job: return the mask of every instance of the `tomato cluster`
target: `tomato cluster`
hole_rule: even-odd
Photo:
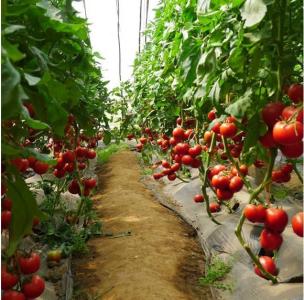
[[[43,278],[35,273],[40,269],[40,255],[32,251],[29,255],[22,254],[17,256],[16,260],[11,260],[12,263],[9,265],[3,264],[1,267],[1,281],[2,285],[1,287],[4,292],[2,295],[2,299],[10,300],[13,299],[33,299],[39,297],[43,292],[45,288],[45,283]]]

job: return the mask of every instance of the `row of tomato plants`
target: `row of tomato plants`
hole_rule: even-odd
[[[297,37],[303,29],[294,24],[303,24],[300,2],[280,0],[269,2],[247,0],[210,2],[203,4],[198,1],[171,0],[161,4],[156,11],[155,21],[148,26],[146,46],[136,59],[134,65],[134,81],[125,83],[121,86],[119,107],[122,121],[121,134],[139,142],[136,147],[146,161],[150,162],[155,151],[165,159],[157,164],[165,169],[152,175],[157,180],[165,176],[170,180],[185,179],[182,174],[189,174],[188,168],[198,168],[202,184],[202,194],[196,196],[194,201],[206,201],[206,211],[212,221],[219,223],[213,215],[224,205],[231,211],[233,195],[245,186],[250,195],[249,203],[243,210],[235,231],[236,236],[254,263],[258,275],[276,282],[278,272],[274,258],[283,241],[282,234],[288,222],[287,213],[274,202],[273,183],[289,183],[292,171],[303,182],[301,174],[296,165],[302,163],[303,143],[303,96],[301,54],[302,40]],[[259,258],[251,249],[242,234],[242,226],[246,220],[265,224],[260,237],[260,243],[265,255]],[[264,178],[259,186],[253,186],[246,176],[251,165],[264,171]],[[291,221],[296,234],[303,237],[303,212],[299,212]],[[286,158],[286,162],[277,168],[274,163],[278,152]],[[216,200],[210,203],[207,188],[214,194]]]
[[[69,211],[64,222],[74,230],[87,224],[87,203],[92,203],[90,199],[96,186],[96,179],[85,175],[90,161],[96,157],[95,147],[102,138],[106,143],[110,140],[106,110],[108,95],[97,60],[99,56],[91,50],[88,27],[85,19],[78,17],[71,0],[46,2],[37,0],[18,1],[10,0],[2,3],[2,128],[1,187],[1,229],[3,244],[1,269],[2,299],[9,300],[33,299],[39,297],[45,289],[45,283],[40,269],[42,258],[35,244],[30,247],[26,240],[44,224],[56,223],[56,213],[64,200],[63,193],[68,191],[79,196],[76,210]],[[44,200],[50,192],[53,210],[44,211],[37,201],[36,196],[25,179],[35,174],[40,176],[38,182],[41,187],[51,182],[51,192],[44,190]],[[48,254],[48,259],[54,261],[60,260],[61,252],[51,250]],[[85,219],[80,224],[80,217]]]

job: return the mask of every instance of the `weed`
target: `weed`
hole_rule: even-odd
[[[102,164],[103,164],[108,161],[111,156],[115,153],[121,150],[128,149],[128,145],[123,143],[119,143],[121,144],[111,144],[105,148],[101,149],[98,149],[97,152],[98,162]]]
[[[232,264],[231,262],[227,263],[222,260],[218,257],[214,257],[213,259],[212,257],[211,263],[207,268],[206,275],[198,280],[201,285],[207,285],[212,286],[219,289],[232,291],[233,288],[232,283],[223,283],[222,281],[231,270],[232,268]]]

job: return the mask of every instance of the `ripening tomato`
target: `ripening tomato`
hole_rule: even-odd
[[[23,293],[13,290],[8,290],[4,292],[1,298],[3,300],[26,300],[25,295]]]
[[[271,257],[265,256],[261,256],[259,259],[259,261],[264,269],[269,273],[275,276],[279,273],[278,272],[276,265],[274,261]],[[258,268],[259,267],[255,266],[254,270],[257,275],[264,278],[263,274],[261,272]]]
[[[210,143],[212,139],[212,132],[210,131],[206,131],[204,134],[204,140],[206,143]]]
[[[231,190],[227,189],[217,189],[216,192],[217,197],[219,201],[223,201],[230,200],[233,196],[234,193]]]
[[[195,201],[193,202],[199,203],[204,201],[204,198],[202,194],[198,194],[196,195],[195,195],[193,199]]]
[[[298,121],[290,123],[286,123],[285,121],[279,121],[274,125],[273,130],[273,137],[274,141],[282,145],[286,145],[295,144],[302,141],[303,136],[303,124],[302,124]]]
[[[73,179],[69,185],[68,187],[68,191],[72,194],[79,194],[80,192],[80,187],[77,180]]]
[[[213,202],[212,201],[209,205],[210,212],[212,213],[219,212],[220,210],[220,205],[217,203]]]
[[[260,236],[260,244],[263,249],[271,251],[279,249],[283,241],[281,234],[270,231],[266,229],[263,229]]]
[[[19,279],[18,275],[15,274],[8,271],[6,265],[2,265],[1,268],[1,289],[6,290],[13,288],[17,283],[18,283]]]
[[[265,123],[271,128],[273,127],[276,122],[280,120],[280,117],[282,112],[284,108],[284,104],[280,102],[271,102],[273,103],[268,103],[262,110],[262,117]]]
[[[27,298],[31,299],[39,297],[43,292],[45,288],[45,283],[43,278],[38,275],[33,275],[30,282],[27,282],[22,285],[22,291]]]
[[[25,109],[27,109],[30,116],[31,117],[33,118],[35,115],[35,111],[32,103],[28,102],[24,103],[23,102],[23,106],[27,108]]]
[[[32,252],[29,257],[19,257],[18,262],[20,269],[20,271],[24,274],[30,274],[34,273],[38,271],[40,267],[40,257],[38,253]]]
[[[184,139],[184,136],[185,132],[183,128],[178,127],[174,129],[172,133],[173,137],[177,139],[182,140]]]
[[[17,158],[11,161],[14,166],[21,172],[25,172],[29,167],[29,163],[27,159],[21,158]]]
[[[266,210],[265,227],[270,230],[274,232],[280,233],[283,232],[288,222],[288,216],[286,212],[282,209],[278,208],[267,208]]]
[[[235,136],[235,135],[237,132],[237,128],[235,124],[233,123],[223,123],[220,127],[220,134],[225,137],[227,138],[231,138],[231,137]]]
[[[294,103],[298,103],[303,101],[303,85],[299,84],[293,84],[289,87],[288,92],[288,96]]]
[[[196,158],[193,158],[193,160],[191,164],[191,167],[194,168],[199,168],[201,165],[201,160]]]
[[[208,120],[212,121],[213,120],[216,118],[216,111],[215,110],[211,110],[208,114],[207,116]]]
[[[142,136],[139,140],[141,144],[145,145],[147,142],[147,138],[143,137]]]
[[[296,233],[298,236],[303,237],[303,225],[304,213],[302,212],[300,212],[296,214],[292,217],[292,226],[294,233]]]
[[[176,124],[179,125],[183,124],[182,123],[182,118],[180,117],[179,116],[176,120]]]
[[[280,148],[281,151],[285,157],[290,158],[296,158],[302,155],[303,153],[303,142],[298,143],[289,145],[281,145]]]
[[[266,134],[265,135],[260,137],[259,140],[262,145],[266,148],[273,148],[277,147],[277,143],[274,141],[273,136],[272,130],[268,130]]]
[[[242,178],[238,176],[235,176],[230,179],[229,189],[233,192],[235,193],[241,190],[243,186],[243,182]]]

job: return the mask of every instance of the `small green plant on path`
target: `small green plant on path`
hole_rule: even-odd
[[[111,144],[106,147],[107,148],[99,149],[97,150],[97,154],[98,162],[102,164],[106,163],[114,153],[119,152],[117,151],[128,149],[128,145],[124,144],[125,143],[121,143],[119,144]]]
[[[232,267],[232,263],[223,261],[223,260],[216,256],[217,257],[213,257],[210,264],[207,268],[206,275],[200,278],[199,281],[200,285],[206,286],[206,285],[214,287],[219,289],[232,291],[233,287],[232,283],[223,283],[223,281],[228,273],[231,271]]]

